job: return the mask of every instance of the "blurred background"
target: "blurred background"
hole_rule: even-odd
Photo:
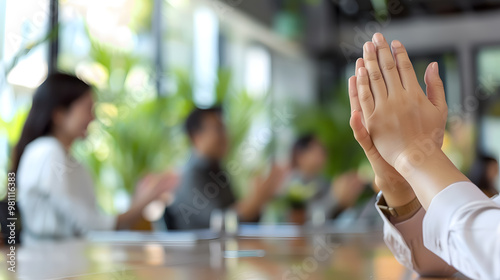
[[[301,134],[314,132],[326,147],[328,159],[324,174],[328,179],[354,168],[370,181],[370,167],[352,135],[348,122],[350,114],[346,81],[354,72],[354,62],[362,53],[362,45],[376,32],[382,32],[388,40],[398,39],[407,47],[422,85],[424,71],[430,62],[437,61],[444,81],[450,113],[443,149],[461,170],[467,172],[477,153],[487,153],[498,159],[500,152],[500,70],[500,1],[496,0],[159,0],[34,0],[16,1],[0,0],[0,181],[5,181],[12,149],[19,137],[35,90],[50,72],[59,71],[75,74],[95,87],[97,103],[95,107],[96,119],[89,128],[89,137],[74,147],[73,155],[87,166],[95,180],[99,203],[109,214],[126,210],[135,184],[147,173],[180,168],[187,160],[189,144],[181,128],[185,118],[194,107],[206,107],[223,104],[231,143],[228,161],[239,162],[241,169],[234,178],[237,196],[243,196],[248,190],[248,178],[265,168],[270,161],[287,162],[293,140]]]

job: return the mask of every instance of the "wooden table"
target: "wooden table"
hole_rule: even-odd
[[[84,279],[101,280],[170,279],[232,279],[236,280],[255,279],[279,279],[288,280],[323,279],[347,280],[366,279],[388,280],[395,279],[417,279],[416,275],[399,264],[383,242],[381,231],[362,233],[319,233],[288,237],[228,237],[192,242],[166,242],[156,241],[120,242],[116,241],[108,242],[81,240],[45,243],[32,246],[21,246],[17,248],[17,273],[7,271],[6,256],[6,248],[2,250],[0,279]]]

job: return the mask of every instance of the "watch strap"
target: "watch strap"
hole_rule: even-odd
[[[389,207],[387,204],[383,195],[381,195],[379,199],[379,203],[377,205],[382,212],[386,215],[389,215],[393,217],[399,217],[407,215],[413,213],[417,210],[421,208],[421,205],[419,201],[416,196],[413,200],[406,204],[401,206],[395,207]]]

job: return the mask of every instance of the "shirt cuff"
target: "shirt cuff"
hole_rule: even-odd
[[[479,201],[490,201],[490,199],[479,190],[479,188],[472,183],[463,181],[452,184],[440,192],[433,198],[424,218],[423,223],[423,234],[424,246],[439,256],[448,263],[450,263],[450,257],[448,245],[448,237],[453,216],[459,209],[470,203],[476,203]]]
[[[380,192],[377,197],[375,208],[384,222],[384,228],[383,226],[384,236],[384,241],[398,261],[400,263],[409,269],[413,270],[411,251],[401,234],[395,226],[395,225],[391,223],[388,217],[381,211],[379,207],[380,203],[380,199],[382,195],[382,192]]]

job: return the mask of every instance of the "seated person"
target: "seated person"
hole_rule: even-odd
[[[91,87],[74,76],[56,73],[49,75],[36,91],[33,97],[33,102],[19,140],[13,152],[13,166],[11,174],[16,174],[18,186],[18,198],[22,222],[22,239],[31,241],[69,238],[81,236],[92,230],[101,230],[130,229],[142,216],[142,209],[159,195],[175,186],[175,177],[162,181],[162,184],[141,184],[137,189],[130,208],[127,212],[117,216],[103,214],[98,207],[92,179],[88,171],[70,155],[71,147],[76,139],[86,137],[88,124],[94,119],[93,112],[94,101]]]
[[[483,155],[479,155],[475,161],[472,166],[468,176],[473,183],[477,186],[490,198],[496,195],[498,195],[498,191],[495,187],[496,179],[498,178],[499,170],[499,166],[498,161],[494,158],[490,156]]]
[[[247,222],[258,221],[262,207],[269,201],[284,177],[284,170],[275,166],[271,170],[268,178],[257,183],[251,190],[249,195],[240,200],[235,197],[228,174],[220,164],[226,154],[228,146],[228,139],[221,108],[216,107],[207,109],[195,109],[188,117],[185,123],[185,128],[192,146],[192,154],[182,174],[173,203],[165,209],[164,219],[168,229],[179,230],[210,228],[210,218],[213,210],[217,209],[221,210],[234,209],[238,215],[240,221]]]
[[[278,218],[278,222],[293,222],[301,224],[305,223],[307,218],[311,216],[316,209],[325,212],[325,219],[332,219],[336,217],[344,210],[354,205],[364,189],[364,185],[360,178],[355,173],[351,172],[343,174],[336,179],[333,183],[321,175],[324,170],[327,159],[326,149],[316,136],[312,134],[305,134],[297,139],[292,148],[291,153],[291,167],[292,169],[280,191],[280,197],[276,199],[276,204],[284,202],[286,205],[285,209],[279,209],[285,214],[289,212],[291,216],[288,218],[284,217]],[[294,210],[306,210],[307,215],[297,216],[298,211]]]
[[[349,78],[349,94],[352,110],[350,123],[356,139],[364,150],[376,175],[376,181],[381,190],[380,200],[377,204],[381,216],[385,222],[384,233],[386,243],[400,262],[423,276],[449,276],[458,271],[473,279],[500,279],[500,196],[491,200],[463,175],[444,154],[441,149],[447,116],[447,107],[443,84],[440,78],[437,63],[431,63],[426,70],[425,81],[427,88],[426,95],[421,89],[405,48],[398,40],[389,45],[381,34],[376,32],[372,42],[364,43],[363,58],[356,61],[356,76]]]

